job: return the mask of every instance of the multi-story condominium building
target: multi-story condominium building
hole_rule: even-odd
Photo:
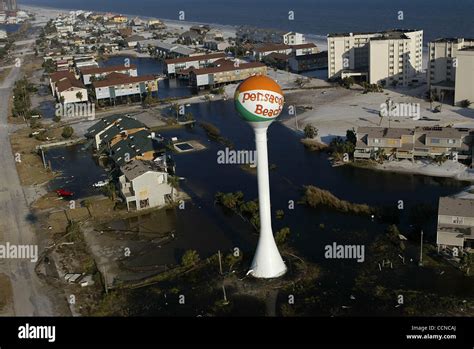
[[[464,248],[474,248],[474,200],[465,198],[442,197],[439,199],[437,233],[437,240],[438,250],[447,249],[452,251],[456,248],[458,253],[462,252]]]
[[[265,64],[258,62],[253,62],[251,63],[241,63],[237,65],[231,64],[222,64],[222,66],[190,70],[189,74],[190,84],[195,88],[212,87],[244,80],[249,77],[255,75],[267,75],[267,67]]]
[[[155,94],[158,90],[158,79],[152,75],[140,76],[129,76],[125,74],[115,73],[115,72],[108,75],[102,80],[95,81],[91,84],[97,101],[108,100],[112,103],[115,104],[117,100],[121,101],[125,98],[136,99],[141,100],[142,96],[147,93]]]
[[[474,139],[474,129],[463,129],[444,127],[418,127],[414,129],[402,128],[366,127],[359,127],[357,130],[357,140],[354,158],[359,159],[377,158],[381,153],[391,159],[400,159],[431,158],[442,155],[461,161],[472,161],[473,157]]]
[[[422,72],[422,60],[423,30],[405,30],[397,29],[388,31],[375,33],[354,33],[328,34],[328,79],[334,79],[352,76],[359,77],[373,84],[399,84],[406,85],[416,79],[418,74]]]
[[[132,77],[137,77],[138,75],[137,66],[132,64],[126,65],[103,67],[88,67],[79,69],[82,80],[85,85],[89,85],[96,81],[102,80],[112,73],[117,73],[125,75]]]
[[[456,71],[455,93],[454,100],[454,105],[462,105],[462,101],[467,101],[471,102],[470,106],[474,108],[474,46],[458,51],[458,67]]]
[[[295,32],[289,32],[282,35],[283,41],[284,44],[289,45],[296,45],[305,44],[306,42],[304,34],[299,33]]]
[[[216,53],[201,55],[197,55],[186,57],[182,57],[171,59],[165,60],[165,73],[168,75],[172,75],[179,74],[183,70],[188,69],[192,67],[196,69],[205,68],[211,66],[214,62],[227,56],[224,52],[220,52]]]
[[[474,65],[474,39],[456,38],[442,38],[429,43],[429,64],[427,72],[427,76],[428,86],[433,96],[442,101],[448,101],[457,104],[462,100],[466,100],[474,101],[473,69]]]

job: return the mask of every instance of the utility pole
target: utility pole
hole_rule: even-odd
[[[420,256],[419,265],[420,267],[423,266],[423,230],[421,230],[421,234],[420,249]]]
[[[297,109],[296,105],[294,110],[295,116],[295,124],[297,132],[299,130],[298,126],[297,115]]]
[[[218,250],[219,266],[221,276],[223,274],[222,267],[222,263],[220,250]]]
[[[225,286],[223,283],[222,288],[223,290],[224,304],[228,304],[228,302],[226,294]]]

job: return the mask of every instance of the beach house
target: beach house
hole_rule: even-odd
[[[439,200],[438,212],[437,235],[437,241],[438,251],[443,250],[448,250],[455,255],[464,250],[474,248],[474,199],[446,197],[441,197]]]
[[[120,167],[121,175],[119,178],[119,187],[121,194],[127,205],[128,211],[137,211],[157,207],[162,207],[168,203],[176,192],[168,182],[168,174],[166,168],[157,164],[156,162],[150,161],[134,160]]]

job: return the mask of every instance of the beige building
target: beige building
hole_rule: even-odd
[[[423,30],[402,30],[399,29],[376,33],[354,33],[328,34],[328,79],[344,78],[350,76],[361,78],[372,84],[380,84],[384,85],[399,84],[406,85],[416,79],[422,71],[422,60]]]
[[[119,184],[121,193],[125,200],[129,211],[142,210],[157,207],[161,207],[167,204],[172,199],[171,195],[175,195],[176,191],[168,183],[168,174],[165,168],[158,165],[152,161],[134,160],[120,167],[122,174],[119,178]]]
[[[469,48],[465,48],[458,52],[458,67],[456,71],[455,93],[454,98],[454,105],[461,105],[463,101],[467,101],[471,102],[470,108],[474,108],[474,46]]]
[[[450,249],[457,248],[459,252],[466,248],[474,248],[474,199],[467,199],[447,197],[441,197],[439,200],[437,232],[437,241],[438,249]]]
[[[414,129],[402,128],[368,127],[359,127],[356,133],[357,137],[357,141],[354,154],[354,159],[373,159],[382,154],[390,160],[400,159],[431,158],[442,155],[459,161],[472,162],[473,157],[472,154],[474,146],[474,130],[468,129],[443,127],[418,127]]]
[[[249,77],[255,75],[267,75],[267,67],[265,64],[257,62],[234,64],[232,62],[229,64],[224,64],[214,67],[198,69],[194,69],[189,72],[190,84],[195,88],[212,87],[244,80]]]
[[[427,73],[428,86],[434,97],[442,101],[451,101],[457,104],[461,101],[467,99],[474,102],[473,74],[474,58],[472,48],[474,45],[474,39],[454,38],[442,38],[429,43],[429,65]],[[461,79],[457,82],[458,76]]]

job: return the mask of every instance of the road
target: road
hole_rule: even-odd
[[[0,245],[8,242],[12,245],[36,245],[37,241],[35,233],[28,219],[30,212],[17,172],[9,138],[9,127],[7,119],[8,104],[13,85],[20,75],[20,68],[15,67],[0,85],[0,197]],[[0,273],[4,273],[10,278],[13,296],[13,313],[5,315],[26,316],[56,316],[53,302],[49,299],[50,287],[43,284],[34,271],[35,264],[29,260],[14,259],[0,260]]]

